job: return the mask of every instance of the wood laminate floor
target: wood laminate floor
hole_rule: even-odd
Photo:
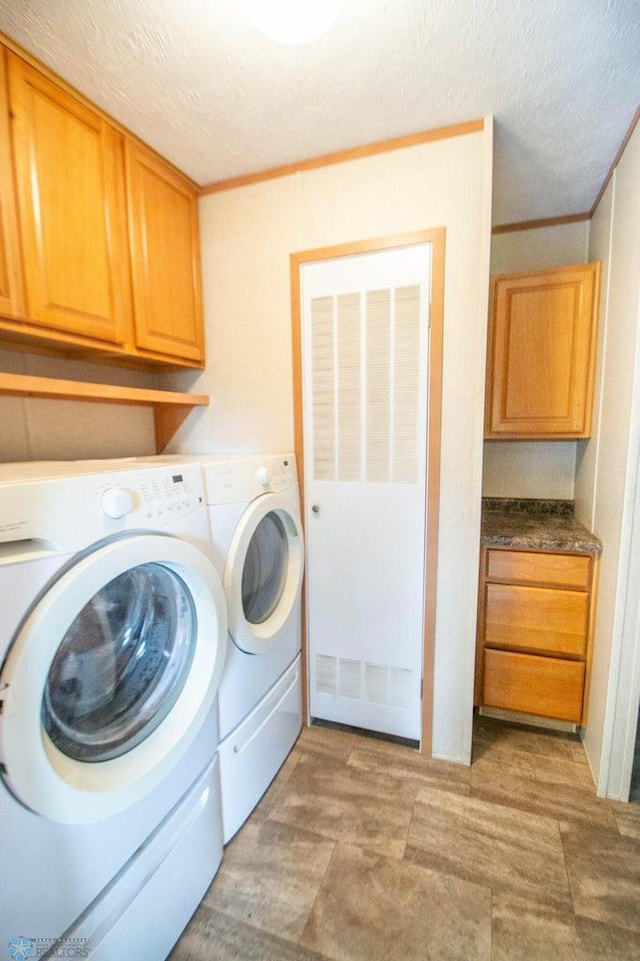
[[[634,802],[640,802],[640,714],[636,731],[636,735],[634,757],[630,795],[630,800]]]
[[[611,803],[597,798],[579,737],[476,718],[472,767],[427,760],[410,748],[323,727],[305,728],[279,775],[246,824],[227,847],[219,873],[171,955],[170,961],[487,961],[640,961],[640,805]]]

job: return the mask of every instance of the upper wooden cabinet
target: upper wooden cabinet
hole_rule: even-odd
[[[532,439],[568,439],[590,437],[595,361],[599,280],[599,264],[595,263],[492,277],[489,319],[485,435],[487,439],[519,440]]]
[[[5,56],[4,49],[0,47],[0,313],[4,316],[15,318],[24,318],[26,310],[24,299],[24,282],[18,230],[16,204],[11,153],[9,123],[9,113]]]
[[[139,144],[128,141],[126,149],[127,184],[129,204],[136,343],[142,348],[201,361],[203,357],[203,332],[198,234],[197,199],[189,182],[156,155]]]
[[[28,314],[31,323],[55,330],[64,331],[123,346],[131,326],[127,241],[121,157],[123,138],[101,118],[15,55],[8,53],[9,88],[18,194],[18,206],[25,266]]]
[[[62,82],[15,52],[0,47],[0,63],[7,68],[0,75],[0,338],[28,346],[142,366],[202,367],[204,356],[200,285],[196,185]]]

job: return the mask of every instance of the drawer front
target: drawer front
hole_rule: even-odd
[[[589,595],[584,592],[488,583],[486,587],[485,614],[485,644],[521,649],[531,649],[543,652],[581,656],[585,655],[589,609]]]
[[[583,662],[566,661],[556,658],[535,656],[499,651],[485,650],[484,661],[483,705],[575,722],[581,721],[585,666]]]
[[[515,581],[526,584],[546,584],[553,586],[584,590],[589,590],[591,577],[591,558],[583,555],[557,554],[550,552],[528,552],[488,549],[486,577],[492,580],[504,580]]]

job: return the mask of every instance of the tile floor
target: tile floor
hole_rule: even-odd
[[[640,713],[639,715],[636,735],[634,756],[630,796],[630,800],[636,802],[640,802]]]
[[[640,804],[613,804],[597,798],[578,737],[517,726],[485,718],[476,719],[473,762],[471,768],[425,759],[410,748],[323,727],[306,728],[268,793],[227,848],[219,873],[170,957],[170,961],[478,961],[640,961]]]

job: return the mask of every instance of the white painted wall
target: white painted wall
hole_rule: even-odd
[[[622,700],[629,703],[634,658],[637,654],[638,574],[631,576],[633,518],[637,491],[637,470],[640,441],[640,344],[638,334],[640,310],[640,231],[640,126],[631,138],[595,214],[591,235],[590,258],[603,261],[603,287],[601,303],[601,346],[599,360],[596,429],[591,442],[581,442],[576,479],[576,506],[580,518],[604,541],[592,671],[589,722],[584,734],[585,748],[601,794],[620,796],[620,766],[611,764],[617,711]]]
[[[46,459],[72,459],[118,457],[155,453],[153,414],[151,408],[116,405],[8,397],[0,397],[0,462],[26,461]],[[4,350],[0,354],[0,369],[4,372],[65,379],[72,379],[141,387],[154,387],[154,375],[129,369],[93,364],[65,358],[56,358]]]
[[[576,441],[532,442],[486,441],[484,451],[483,495],[491,497],[508,497],[573,499],[576,464]],[[492,236],[491,253],[491,274],[505,274],[587,262],[589,249],[589,221],[497,234]]]
[[[201,202],[201,227],[208,370],[199,376],[178,374],[162,377],[163,385],[211,393],[212,407],[191,416],[176,436],[171,450],[185,452],[291,449],[293,444],[291,326],[289,253],[438,226],[446,226],[446,254],[440,522],[433,753],[465,763],[470,761],[482,459],[483,412],[492,170],[492,125],[489,120],[484,131],[335,165],[204,197]]]

